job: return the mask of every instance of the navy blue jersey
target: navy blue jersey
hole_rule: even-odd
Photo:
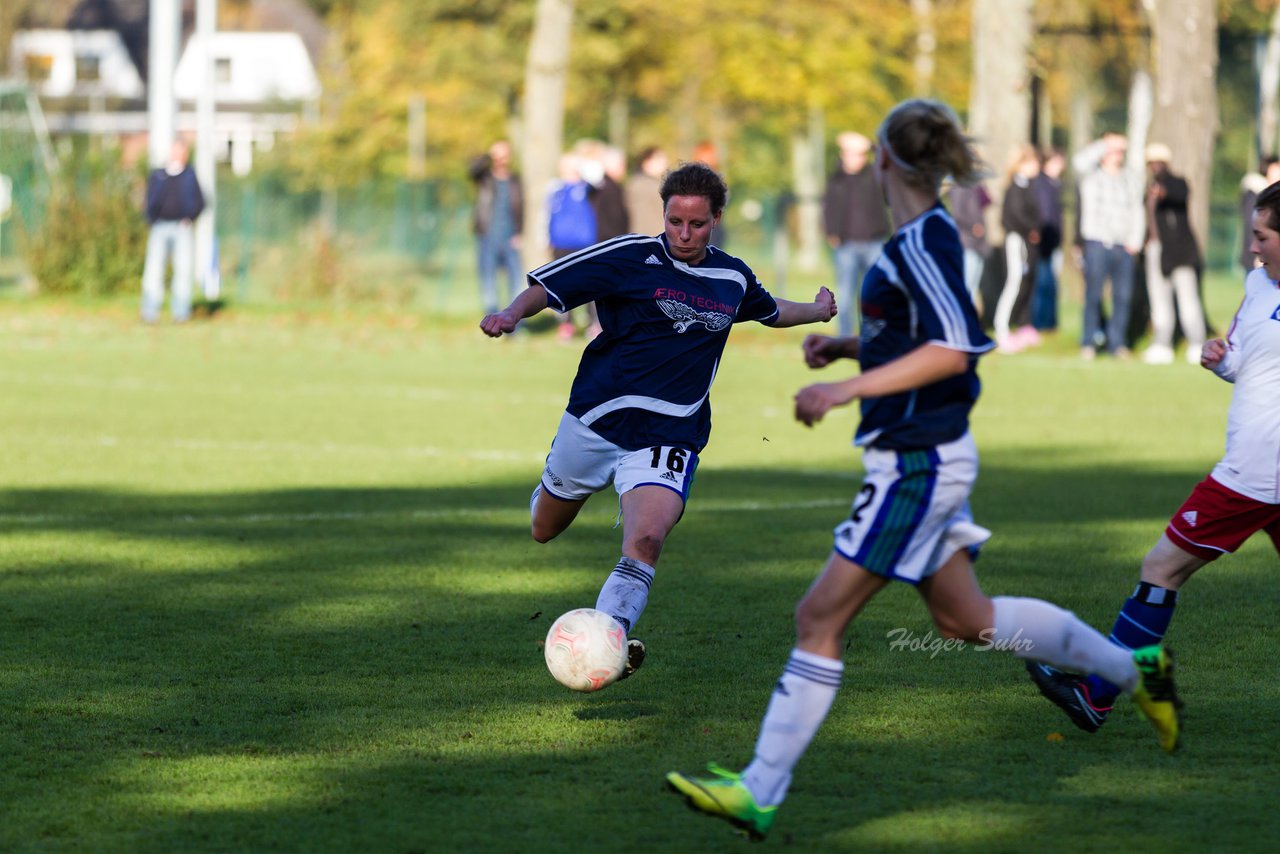
[[[709,393],[732,323],[753,320],[771,324],[777,319],[778,305],[744,262],[709,245],[703,261],[694,267],[671,257],[664,234],[656,237],[628,234],[594,245],[536,269],[528,275],[529,282],[546,288],[549,306],[561,313],[594,300],[602,332],[584,350],[566,410],[602,437],[629,451],[659,445],[677,445],[699,452],[708,441],[711,424]]]
[[[967,431],[969,413],[981,392],[976,369],[977,355],[990,350],[996,345],[985,335],[964,284],[962,247],[956,225],[940,202],[896,231],[883,246],[882,254],[863,280],[861,294],[862,323],[859,362],[864,372],[894,360],[929,342],[971,353],[966,372],[909,392],[861,400],[861,420],[855,438],[856,444],[894,450],[929,448],[957,439]]]

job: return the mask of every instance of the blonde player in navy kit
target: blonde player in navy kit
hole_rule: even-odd
[[[944,177],[969,185],[981,177],[982,165],[950,109],[934,101],[914,100],[897,105],[878,131],[875,169],[896,229],[861,285],[862,330],[859,339],[810,336],[804,344],[806,362],[820,368],[839,358],[858,358],[862,372],[846,380],[807,386],[795,395],[795,418],[811,426],[834,408],[861,400],[861,419],[854,440],[863,450],[865,476],[848,519],[834,530],[834,547],[823,570],[796,608],[797,640],[764,716],[752,761],[740,774],[711,764],[709,777],[668,773],[667,782],[697,810],[726,819],[758,837],[766,835],[786,794],[793,769],[827,715],[842,680],[843,633],[856,614],[893,579],[915,586],[941,634],[1088,673],[1101,673],[1132,694],[1156,727],[1163,747],[1172,751],[1177,739],[1176,699],[1165,653],[1157,646],[1134,653],[1121,649],[1067,611],[1038,599],[984,595],[975,578],[972,559],[990,533],[973,522],[967,502],[978,472],[977,448],[969,431],[969,414],[978,397],[977,358],[995,345],[984,334],[964,285],[962,248],[956,227],[938,195]]]
[[[479,326],[491,338],[513,332],[519,322],[550,306],[561,313],[594,300],[602,332],[586,346],[540,482],[531,499],[532,536],[545,543],[568,528],[588,498],[612,484],[620,498],[623,528],[622,555],[600,591],[595,608],[615,617],[629,634],[643,611],[664,541],[682,515],[700,454],[710,437],[710,389],[733,323],[752,321],[779,328],[830,320],[837,312],[832,292],[822,287],[812,304],[773,298],[745,263],[708,244],[728,197],[723,178],[703,163],[687,163],[667,175],[660,188],[665,214],[665,233],[655,236],[628,234],[594,245],[536,269],[528,275],[529,286],[503,311],[485,316]],[[644,660],[645,645],[632,637],[625,678]]]

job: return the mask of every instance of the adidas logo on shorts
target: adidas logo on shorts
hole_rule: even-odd
[[[1197,512],[1193,510],[1194,511],[1188,511],[1182,514],[1182,518],[1187,522],[1189,526],[1194,528],[1196,526],[1197,518]]]
[[[660,477],[662,479],[669,480],[675,482],[677,479],[675,475],[670,471],[664,471]]]
[[[651,254],[645,261],[645,264],[650,265],[661,265],[662,262],[655,255]]]

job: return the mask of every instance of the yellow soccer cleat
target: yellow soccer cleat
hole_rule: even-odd
[[[1181,732],[1181,709],[1183,704],[1177,695],[1173,676],[1174,670],[1173,652],[1156,645],[1134,650],[1133,657],[1140,676],[1139,684],[1131,696],[1156,730],[1160,746],[1168,753],[1173,754],[1179,747]]]
[[[751,793],[742,782],[739,774],[725,769],[712,762],[706,767],[715,777],[699,778],[686,776],[677,772],[667,773],[666,779],[671,789],[685,796],[687,802],[690,807],[706,814],[723,818],[745,831],[754,839],[763,839],[773,824],[777,810],[777,806],[759,807]]]

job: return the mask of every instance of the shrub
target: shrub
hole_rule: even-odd
[[[139,206],[139,179],[113,159],[89,156],[68,165],[54,176],[42,226],[27,239],[26,256],[41,293],[103,296],[138,289],[145,257],[148,226]]]

